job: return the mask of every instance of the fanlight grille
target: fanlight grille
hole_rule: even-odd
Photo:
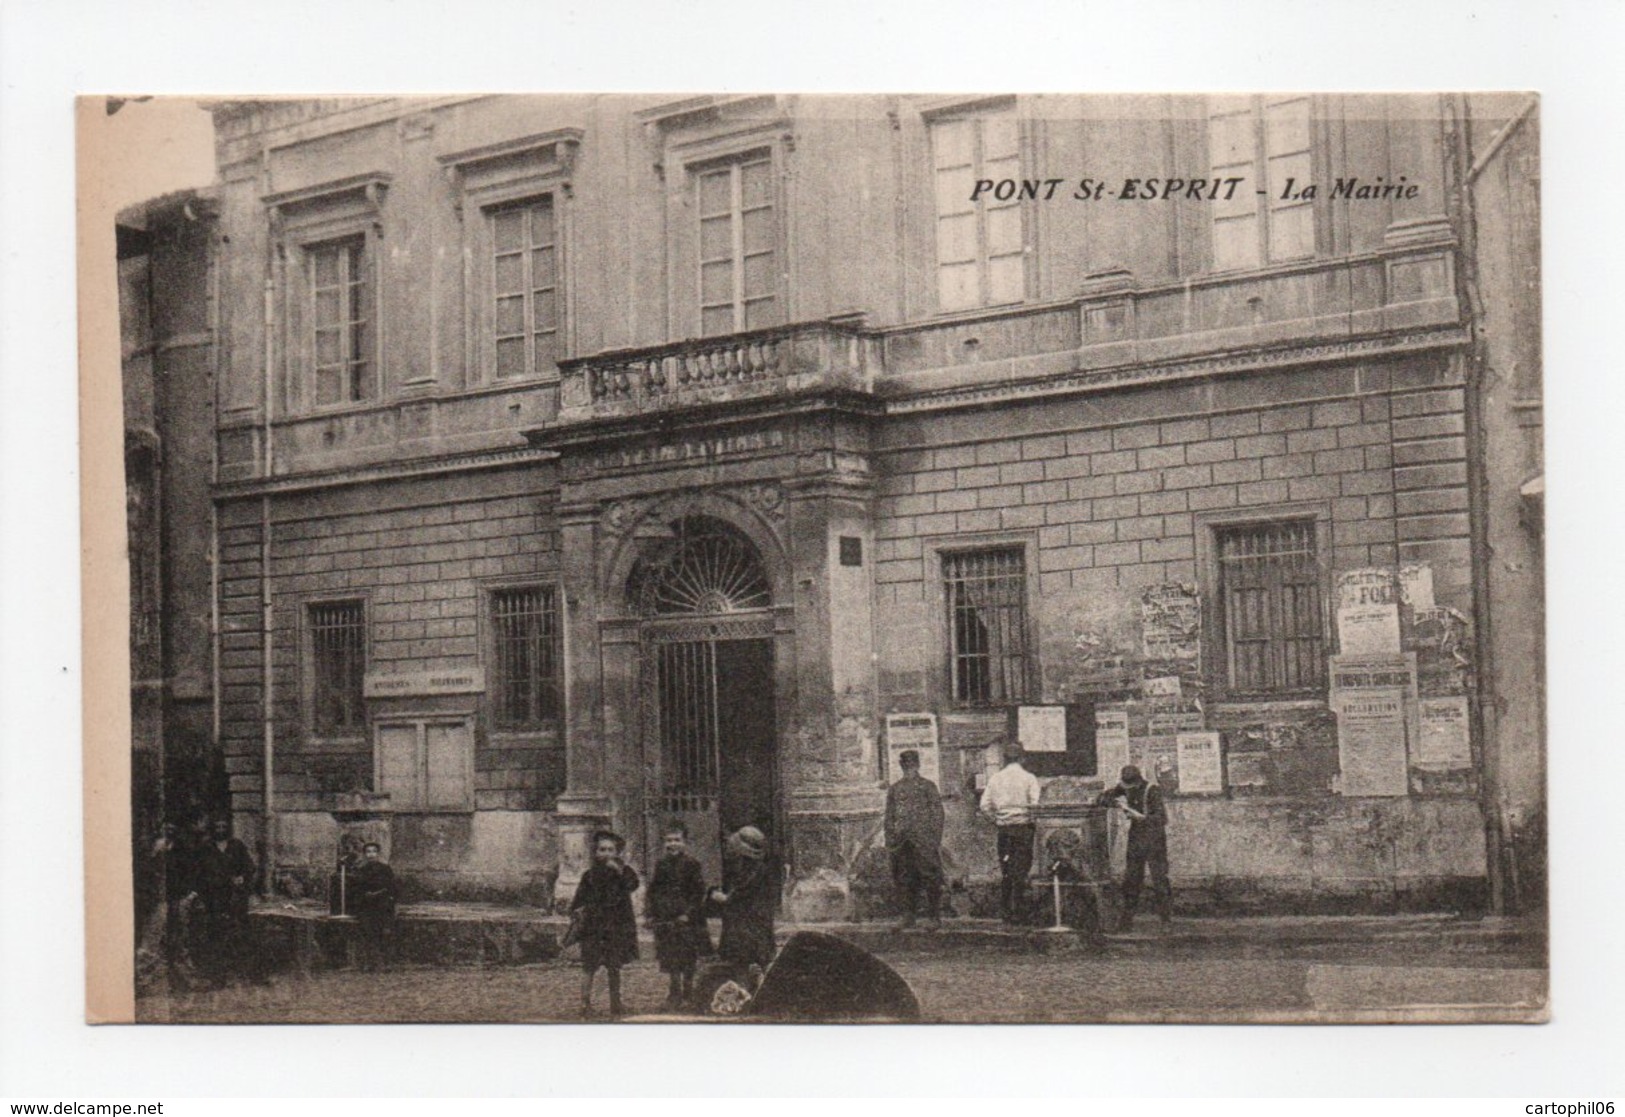
[[[635,577],[640,611],[645,615],[714,615],[768,607],[771,603],[771,592],[757,548],[745,537],[724,522],[696,515],[673,523],[675,537],[660,554],[640,565]]]

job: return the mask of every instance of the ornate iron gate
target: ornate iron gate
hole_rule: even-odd
[[[634,572],[633,594],[642,615],[642,661],[644,685],[645,797],[652,843],[659,842],[655,831],[670,817],[686,822],[707,870],[716,870],[722,825],[739,825],[741,816],[756,821],[746,799],[766,798],[769,812],[777,797],[771,668],[774,625],[769,587],[755,545],[726,523],[704,517],[690,517],[673,523],[674,536]],[[737,676],[741,662],[751,667],[748,680]]]

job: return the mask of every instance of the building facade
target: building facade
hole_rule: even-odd
[[[213,205],[204,192],[183,191],[135,206],[117,215],[117,237],[129,569],[132,753],[132,837],[137,856],[134,891],[138,928],[164,889],[160,859],[145,856],[165,819],[184,826],[201,814],[230,810],[214,718],[210,465],[214,438],[212,293]]]
[[[1082,792],[1134,760],[1168,791],[1174,884],[1181,905],[1251,910],[1474,908],[1489,903],[1505,802],[1496,775],[1540,755],[1538,734],[1482,731],[1485,470],[1469,444],[1486,317],[1476,291],[1473,143],[1516,115],[1510,101],[1449,96],[560,97],[219,103],[214,494],[218,745],[240,829],[264,843],[276,888],[323,878],[346,828],[367,827],[419,894],[549,901],[574,885],[595,828],[618,828],[639,861],[654,856],[663,819],[684,817],[713,868],[721,831],[752,823],[772,834],[793,900],[805,881],[842,889],[875,845],[891,751],[922,747],[947,802],[949,868],[973,893],[997,877],[992,837],[973,810],[997,740],[1018,731],[1043,775]],[[1522,331],[1537,293],[1508,289]]]

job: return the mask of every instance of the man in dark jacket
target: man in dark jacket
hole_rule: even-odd
[[[230,819],[218,818],[212,822],[210,835],[197,852],[193,865],[194,882],[205,916],[209,975],[218,983],[245,976],[258,981],[261,976],[252,950],[248,922],[249,897],[253,889],[256,865],[245,844],[233,835]]]
[[[360,969],[378,970],[387,959],[394,930],[398,892],[395,875],[388,863],[382,860],[380,843],[366,842],[361,863],[349,872],[348,897],[350,912],[359,920],[357,925]]]
[[[912,926],[918,913],[920,893],[925,893],[927,923],[933,930],[940,926],[940,907],[943,884],[941,845],[944,822],[944,812],[938,787],[920,774],[920,759],[917,750],[905,750],[897,757],[903,775],[888,788],[884,825],[886,846],[890,857],[895,893],[904,914],[896,929],[902,930]]]
[[[1117,803],[1130,820],[1127,844],[1126,870],[1123,882],[1123,930],[1131,925],[1137,908],[1146,868],[1150,869],[1152,887],[1161,921],[1169,923],[1171,912],[1171,889],[1169,884],[1166,833],[1167,816],[1160,788],[1148,783],[1137,766],[1129,765],[1122,769],[1120,783],[1102,794],[1099,801],[1104,804]]]

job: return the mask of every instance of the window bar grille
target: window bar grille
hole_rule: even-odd
[[[1024,557],[1020,548],[944,555],[951,642],[951,677],[954,701],[965,706],[1017,702],[1026,696],[1028,671]]]
[[[1222,532],[1219,539],[1227,650],[1231,684],[1236,690],[1255,692],[1310,689],[1321,684],[1324,674],[1321,592],[1315,554],[1314,524],[1308,520],[1246,527]]]
[[[552,590],[543,586],[494,592],[491,605],[495,645],[495,706],[498,723],[510,727],[536,726],[560,716],[559,628]]]
[[[360,728],[363,720],[363,684],[365,669],[364,610],[361,602],[342,602],[313,605],[310,610],[314,676],[314,727],[321,732],[338,732]]]

